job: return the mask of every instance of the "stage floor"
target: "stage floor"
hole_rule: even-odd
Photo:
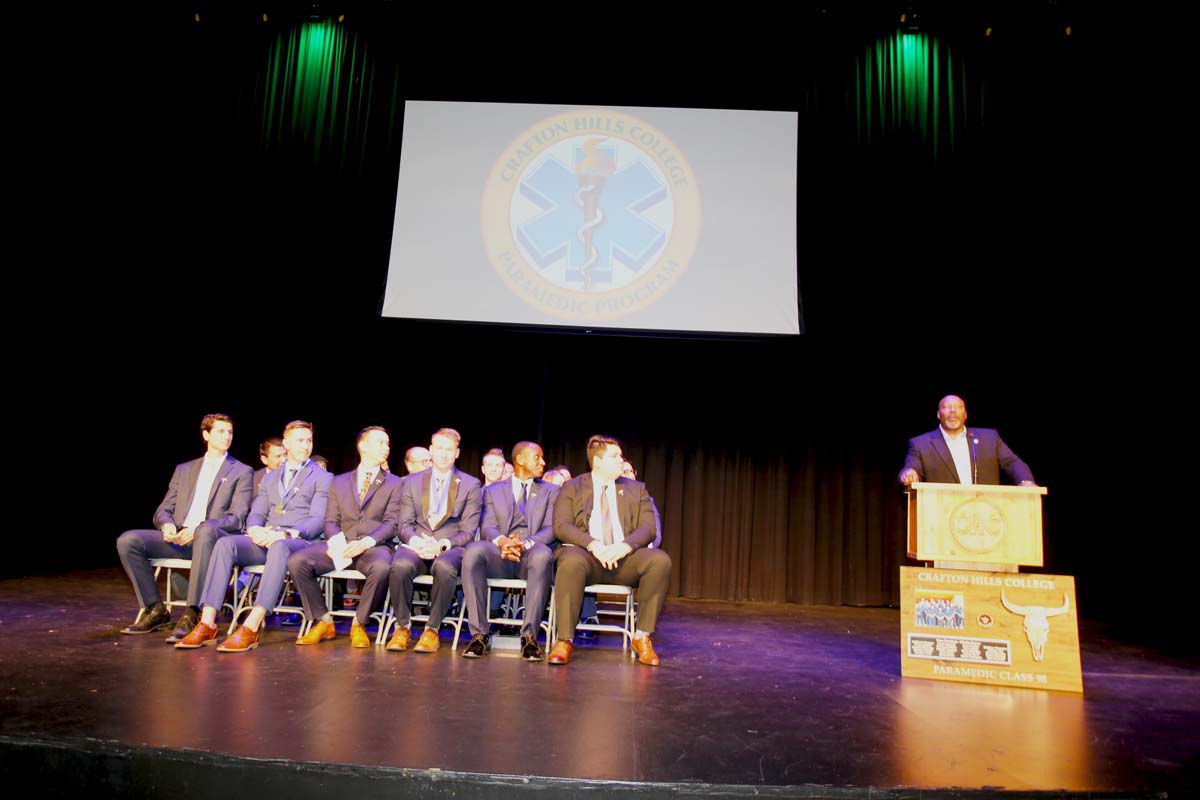
[[[1200,672],[1197,664],[1106,639],[1098,625],[1082,630],[1085,696],[900,679],[897,610],[739,604],[670,600],[655,643],[664,665],[652,669],[627,660],[614,636],[577,646],[575,659],[564,668],[524,662],[500,651],[475,661],[451,652],[446,628],[441,652],[433,655],[350,649],[346,624],[337,639],[315,647],[295,647],[295,630],[271,623],[260,649],[240,655],[174,650],[158,634],[136,637],[117,633],[136,613],[133,592],[119,569],[0,581],[0,750],[32,742],[93,750],[109,746],[321,764],[488,775],[628,782],[632,785],[743,787],[787,794],[883,795],[900,787],[1189,795],[1200,785]]]

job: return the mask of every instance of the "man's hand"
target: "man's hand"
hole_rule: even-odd
[[[919,481],[921,480],[920,476],[914,468],[906,468],[899,474],[899,481],[906,486],[915,481]]]
[[[176,538],[177,532],[176,526],[172,523],[167,523],[162,526],[162,532],[164,541],[177,544]]]
[[[285,533],[278,532],[259,526],[252,526],[247,532],[253,542],[260,547],[267,548],[276,541],[286,537]]]
[[[173,540],[174,543],[178,545],[185,546],[191,543],[194,538],[194,531],[190,528],[183,528],[185,529],[178,530]]]
[[[632,552],[632,547],[624,542],[616,542],[607,546],[595,541],[587,548],[604,567],[611,570],[617,568],[620,560]]]
[[[501,555],[502,559],[516,562],[519,562],[524,551],[524,547],[522,541],[517,537],[501,537],[504,543],[500,545]]]
[[[365,552],[373,545],[369,539],[358,539],[347,544],[343,551],[343,556],[352,559]]]
[[[430,560],[435,558],[441,553],[441,546],[437,539],[431,536],[424,534],[419,534],[410,539],[409,544],[423,560]]]

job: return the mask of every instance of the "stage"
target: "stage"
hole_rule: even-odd
[[[474,662],[449,651],[449,628],[437,655],[351,650],[345,624],[334,641],[303,649],[294,645],[295,630],[270,617],[262,648],[244,655],[175,650],[162,642],[167,632],[137,637],[117,633],[136,613],[133,593],[119,569],[0,580],[0,764],[6,777],[53,795],[203,797],[282,793],[291,798],[344,796],[359,790],[415,797],[491,797],[532,790],[545,795],[899,797],[1073,795],[1188,796],[1197,785],[1200,744],[1200,675],[1197,664],[1113,640],[1094,622],[1081,627],[1085,695],[984,687],[899,678],[898,610],[669,600],[655,643],[664,663],[657,670],[627,660],[614,636],[578,645],[571,665],[556,668],[497,652]]]

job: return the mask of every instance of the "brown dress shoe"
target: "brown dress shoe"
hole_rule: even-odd
[[[426,627],[414,648],[414,652],[427,653],[432,653],[437,652],[440,648],[440,640],[437,631]]]
[[[411,641],[411,630],[406,627],[398,627],[386,645],[386,650],[391,651],[403,651],[407,649]]]
[[[244,652],[259,647],[259,631],[254,631],[241,624],[230,637],[217,647],[217,652],[231,652],[235,653]]]
[[[556,665],[562,665],[568,663],[572,655],[573,650],[573,646],[571,642],[563,640],[556,641],[547,658],[548,663]]]
[[[371,640],[364,628],[356,619],[352,624],[351,633],[351,647],[356,648],[370,648],[372,644]]]
[[[336,628],[334,623],[321,620],[317,620],[305,635],[296,640],[296,645],[315,645],[325,640],[336,638]]]
[[[217,644],[217,627],[213,625],[208,625],[198,621],[188,634],[174,645],[176,649],[196,649],[204,646]]]
[[[652,666],[660,666],[660,659],[654,650],[649,636],[632,639],[631,647],[633,651],[637,656],[640,663]]]

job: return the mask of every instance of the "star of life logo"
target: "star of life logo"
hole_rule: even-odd
[[[576,324],[614,320],[651,306],[677,283],[693,254],[699,233],[700,211],[698,188],[691,166],[661,130],[630,115],[605,108],[564,112],[542,120],[517,136],[493,166],[484,191],[481,225],[490,260],[509,289],[539,311]]]

